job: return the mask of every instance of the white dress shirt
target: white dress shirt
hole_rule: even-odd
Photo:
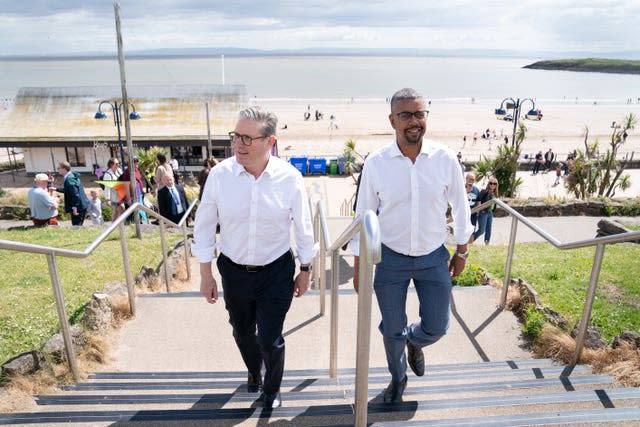
[[[455,242],[460,245],[466,244],[473,230],[470,220],[470,211],[464,185],[464,180],[455,153],[444,145],[424,139],[421,150],[414,163],[402,154],[395,142],[372,153],[366,160],[362,175],[357,201],[356,215],[361,215],[369,209],[378,214],[382,243],[397,253],[412,256],[427,255],[445,243],[446,237],[446,214],[449,202],[452,207],[451,213],[455,223],[454,232]],[[349,245],[355,255],[359,254],[359,235]]]
[[[291,230],[292,224],[295,234],[296,252],[301,263],[308,264],[316,254],[311,217],[308,199],[302,176],[292,165],[276,157],[271,157],[264,172],[256,179],[237,162],[234,156],[223,161],[210,171],[204,189],[203,197],[196,213],[192,251],[200,263],[210,262],[213,258],[216,247],[225,255],[236,263],[246,265],[265,265],[275,260],[291,248]],[[216,226],[220,223],[220,241],[216,242]]]

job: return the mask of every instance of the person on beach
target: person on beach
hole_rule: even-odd
[[[71,214],[71,219],[72,225],[79,226],[83,225],[87,209],[90,203],[80,179],[80,174],[71,171],[70,163],[66,161],[62,161],[58,163],[57,170],[64,178],[64,186],[56,188],[56,191],[64,194],[65,212]]]
[[[543,155],[542,151],[540,150],[535,156],[533,170],[532,169],[532,174],[534,175],[538,174],[540,169],[544,162]]]
[[[485,245],[489,244],[491,239],[493,215],[496,205],[494,204],[478,212],[478,216],[477,223],[478,227],[471,237],[469,243],[471,244],[480,237],[484,235],[484,241]],[[491,200],[499,197],[498,182],[496,178],[490,178],[486,187],[480,193],[477,200],[477,205],[483,204]]]
[[[552,166],[552,164],[556,157],[552,150],[552,148],[549,148],[549,149],[544,155],[545,166],[546,172],[550,171]]]
[[[384,402],[400,402],[407,383],[407,362],[416,376],[425,375],[425,361],[422,348],[434,343],[445,335],[449,326],[451,277],[459,275],[464,269],[467,256],[467,243],[473,230],[463,177],[455,152],[444,145],[424,138],[427,127],[427,113],[424,97],[414,89],[406,88],[398,91],[391,97],[389,120],[395,132],[395,139],[391,144],[372,153],[366,160],[358,193],[357,215],[362,216],[367,209],[378,213],[382,246],[381,261],[377,266],[373,285],[382,317],[379,329],[382,334],[391,381],[383,395]],[[420,306],[420,320],[407,325],[406,305],[407,290],[413,280]],[[446,234],[446,215],[450,203],[454,224],[454,236],[457,246],[452,258],[445,246]],[[359,275],[358,267],[359,239],[359,234],[349,244],[355,256],[354,285],[357,291]]]
[[[29,189],[27,194],[31,219],[35,226],[58,225],[58,199],[51,196],[47,188],[49,183],[49,179],[47,174],[40,173],[35,176],[33,187]]]
[[[241,111],[234,130],[230,135],[235,155],[224,160],[210,170],[195,220],[193,252],[200,264],[201,283],[199,289],[209,304],[218,301],[218,286],[212,272],[212,262],[217,248],[220,252],[216,264],[222,279],[223,296],[235,340],[248,371],[247,391],[254,392],[262,391],[257,403],[267,408],[276,408],[282,405],[280,390],[283,375],[285,356],[285,342],[282,335],[283,323],[294,296],[301,297],[310,286],[311,262],[316,253],[309,202],[302,175],[290,163],[271,155],[271,150],[276,141],[277,117],[267,110],[254,106]],[[292,227],[294,231],[297,256],[300,262],[300,273],[294,278],[296,267],[291,245],[291,231]],[[216,224],[220,224],[220,239],[216,241]],[[263,365],[265,369],[264,381],[260,372]]]

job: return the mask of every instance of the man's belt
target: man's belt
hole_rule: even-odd
[[[284,260],[289,255],[291,251],[289,250],[272,262],[265,265],[245,265],[236,263],[227,256],[222,253],[218,256],[225,259],[229,263],[235,267],[246,271],[250,273],[260,272],[261,271],[267,269],[280,262]]]

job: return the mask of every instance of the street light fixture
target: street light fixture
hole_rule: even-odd
[[[535,106],[535,100],[528,98],[514,100],[513,98],[509,97],[502,100],[500,107],[494,110],[497,119],[509,121],[513,121],[513,128],[511,144],[515,147],[515,136],[518,122],[521,110],[525,102],[528,101],[532,104],[531,108],[524,117],[533,120],[540,120],[541,116]],[[513,114],[508,114],[508,110],[513,110]]]
[[[95,119],[105,119],[107,115],[102,109],[102,105],[106,104],[110,106],[114,117],[114,123],[117,128],[118,140],[118,144],[121,160],[122,167],[124,168],[125,164],[125,158],[123,145],[121,137],[121,127],[122,121],[120,113],[123,106],[122,102],[118,103],[117,99],[116,101],[100,101],[98,109],[94,116]],[[132,107],[132,111],[129,115],[129,119],[133,120],[137,120],[141,118],[140,114],[135,110],[135,106],[131,103],[128,104]]]

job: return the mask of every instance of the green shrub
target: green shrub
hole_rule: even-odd
[[[468,263],[464,271],[458,276],[452,278],[452,284],[458,286],[476,286],[484,284],[485,273],[480,267],[474,264]]]
[[[529,305],[525,310],[525,315],[526,319],[524,324],[522,328],[524,334],[529,337],[535,340],[539,337],[542,331],[543,327],[546,322],[546,318],[543,313],[536,309],[535,305]]]
[[[620,207],[619,211],[619,215],[624,216],[640,216],[640,203],[637,202],[639,201],[627,201]]]

